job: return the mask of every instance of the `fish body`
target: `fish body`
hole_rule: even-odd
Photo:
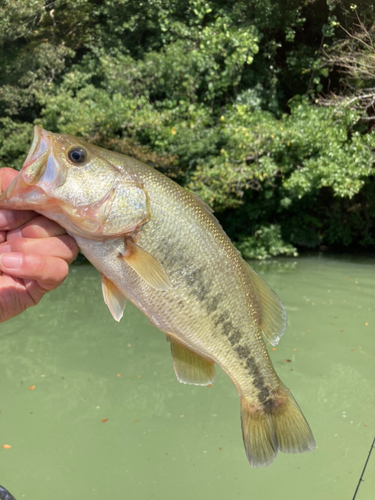
[[[241,257],[213,215],[211,209],[199,199],[156,170],[136,160],[92,145],[71,136],[51,133],[36,126],[33,145],[21,171],[0,199],[0,206],[5,208],[32,209],[61,224],[75,240],[83,253],[101,273],[104,299],[116,321],[121,319],[127,298],[150,318],[154,325],[167,334],[170,343],[176,375],[181,382],[202,385],[211,384],[215,377],[214,363],[219,365],[232,380],[240,396],[242,429],[246,453],[250,464],[255,467],[269,465],[274,459],[279,449],[285,452],[302,452],[314,449],[315,443],[310,429],[295,400],[276,374],[269,357],[262,334],[275,346],[286,327],[286,312],[278,297]]]

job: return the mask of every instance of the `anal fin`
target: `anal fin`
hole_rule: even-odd
[[[114,319],[119,322],[123,315],[123,312],[126,305],[126,299],[122,293],[118,289],[114,283],[105,276],[106,275],[101,274],[102,289],[104,301],[108,307]]]
[[[206,386],[214,382],[216,376],[214,362],[207,359],[197,354],[187,347],[170,337],[167,337],[170,342],[174,368],[177,379],[182,383],[194,385],[199,385]]]

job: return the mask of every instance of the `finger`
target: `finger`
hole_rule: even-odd
[[[25,285],[24,280],[7,275],[2,273],[0,280],[0,323],[9,319],[21,313],[28,307],[36,304],[28,292]]]
[[[0,230],[8,230],[16,228],[30,220],[35,216],[35,212],[31,211],[19,210],[21,211],[16,210],[0,209]],[[0,169],[0,193],[4,192],[8,186],[17,175],[19,171],[9,168],[4,167]]]
[[[36,217],[36,212],[28,210],[16,210],[0,209],[0,230],[11,230],[19,227],[35,217]]]
[[[12,252],[19,253],[43,254],[44,255],[56,257],[63,259],[68,263],[71,263],[76,257],[78,253],[78,248],[73,238],[65,234],[61,236],[45,238],[15,238],[0,245],[0,254]]]
[[[7,232],[5,231],[0,231],[0,244],[6,241],[7,236]]]
[[[44,292],[55,289],[64,281],[68,273],[68,264],[62,259],[48,255],[15,253],[4,253],[0,254],[0,270],[9,275],[20,278],[36,281]]]
[[[21,237],[28,238],[44,238],[66,234],[66,232],[64,228],[55,222],[41,215],[37,215],[36,217],[22,225],[22,226],[14,230],[8,232],[7,239],[9,241],[13,239]]]

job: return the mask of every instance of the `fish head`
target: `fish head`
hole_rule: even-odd
[[[34,210],[56,221],[73,234],[99,239],[130,233],[148,218],[147,205],[147,197],[142,184],[138,177],[113,161],[116,155],[68,134],[54,134],[37,125],[34,129],[34,138],[28,155],[21,170],[0,197],[0,208],[24,210]]]

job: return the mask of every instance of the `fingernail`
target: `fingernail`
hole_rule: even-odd
[[[3,268],[10,269],[16,269],[20,267],[22,263],[22,254],[20,253],[4,253],[0,254],[0,264]]]
[[[16,238],[22,237],[22,233],[21,229],[15,229],[10,231],[9,231],[7,235],[7,238],[9,241]]]

